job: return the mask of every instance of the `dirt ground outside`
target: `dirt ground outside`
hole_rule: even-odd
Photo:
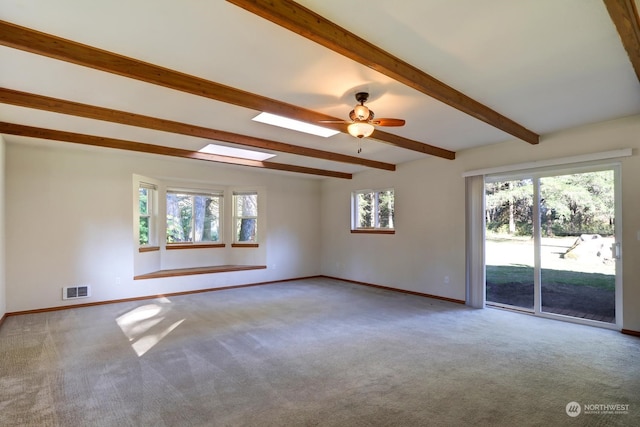
[[[542,310],[555,313],[608,322],[615,322],[615,263],[612,258],[611,246],[614,238],[604,237],[583,236],[583,239],[572,237],[542,238],[541,245],[542,293]],[[533,308],[533,282],[534,248],[533,240],[529,238],[502,236],[487,236],[486,242],[485,261],[487,268],[487,301],[527,308]]]

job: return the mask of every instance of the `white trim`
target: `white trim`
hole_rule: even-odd
[[[262,198],[259,191],[257,190],[245,190],[247,191],[232,190],[232,207],[231,214],[232,222],[231,226],[232,230],[232,243],[237,244],[259,244],[261,235],[261,227],[260,225],[264,216],[260,214],[263,212],[263,208],[261,208]],[[242,220],[245,219],[252,219],[256,221],[256,227],[254,239],[249,241],[242,241],[238,240],[238,235],[239,231],[238,226],[238,220]],[[242,197],[245,196],[256,196],[256,215],[238,215],[237,209],[238,209],[237,197]]]
[[[133,182],[133,229],[134,247],[140,248],[157,246],[159,241],[158,215],[159,201],[159,182],[144,176],[132,174]],[[139,231],[140,217],[149,217],[149,243],[141,245],[139,241],[140,236]],[[148,210],[146,215],[141,214],[139,207],[139,189],[144,189],[149,190],[147,206]]]
[[[620,330],[621,328],[615,324],[611,323],[563,315],[554,313],[544,312],[534,313],[532,310],[510,305],[497,303],[486,304],[486,308],[508,311],[519,314],[529,315],[531,316],[572,323],[612,330]]]
[[[632,156],[632,148],[622,149],[567,157],[529,162],[483,169],[479,169],[465,172],[461,175],[464,177],[510,172],[541,168],[553,166],[567,165],[573,163],[580,163],[594,161]]]
[[[157,190],[157,185],[141,181],[139,183],[139,187],[142,188]]]
[[[614,210],[615,216],[614,220],[615,244],[619,246],[621,251],[622,245],[623,228],[622,221],[622,168],[619,164],[613,167],[614,173],[614,189],[615,193],[614,198],[615,205]],[[614,259],[616,268],[615,273],[616,280],[615,283],[615,324],[618,330],[622,329],[623,323],[623,255],[620,251],[619,257]]]
[[[389,219],[390,226],[384,227],[380,227],[380,216],[379,201],[377,195],[384,192],[391,192],[393,195],[393,209],[395,212],[395,192],[394,188],[387,188],[383,189],[376,189],[378,190],[368,189],[356,190],[351,193],[351,231],[364,230],[374,230],[378,231],[383,230],[395,230],[395,224],[393,216]],[[373,223],[373,228],[369,227],[359,227],[359,208],[358,210],[359,203],[358,196],[362,194],[366,194],[368,193],[373,193],[374,195],[372,202],[373,206],[372,207]]]
[[[222,197],[224,196],[224,190],[203,190],[192,188],[188,189],[171,187],[167,187],[166,193],[179,194],[199,196],[203,196]]]
[[[592,320],[588,319],[553,313],[543,311],[535,315],[538,317],[545,318],[555,320],[559,320],[567,322],[603,328],[605,329],[618,330],[618,331],[622,329],[617,323],[612,323]]]

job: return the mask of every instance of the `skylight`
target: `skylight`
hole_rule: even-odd
[[[276,156],[273,154],[267,153],[244,149],[235,148],[231,147],[218,145],[214,144],[208,144],[208,145],[199,150],[199,152],[233,157],[254,160],[259,161],[263,161]]]
[[[341,132],[334,130],[288,118],[268,113],[262,112],[251,120],[263,123],[281,127],[314,135],[324,137],[329,137]]]

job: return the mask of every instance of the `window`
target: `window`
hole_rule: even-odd
[[[157,245],[157,241],[155,233],[155,209],[156,185],[140,182],[139,185],[138,194],[139,218],[138,225],[139,247],[145,247]]]
[[[166,197],[166,216],[167,220],[166,231],[167,244],[217,243],[221,241],[221,218],[222,192],[204,193],[175,190],[167,190]]]
[[[186,180],[164,180],[133,174],[130,194],[131,228],[130,237],[132,241],[134,277],[142,277],[153,272],[201,267],[217,271],[227,271],[224,266],[232,265],[265,267],[266,263],[266,247],[258,243],[258,236],[263,239],[267,232],[264,211],[268,199],[265,189],[260,186],[234,186],[204,181]]]
[[[257,243],[258,200],[258,196],[257,192],[237,192],[233,191],[233,213],[234,243]]]
[[[352,193],[352,231],[381,231],[394,230],[394,189],[387,189],[385,190],[363,190]]]

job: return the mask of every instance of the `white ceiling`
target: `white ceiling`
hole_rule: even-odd
[[[602,0],[431,0],[390,2],[379,0],[301,0],[297,2],[540,135],[582,125],[640,113],[640,85]],[[453,151],[515,139],[510,135],[230,3],[220,0],[120,0],[98,1],[74,0],[0,0],[0,19],[322,113],[346,119],[355,102],[354,93],[363,89],[372,95],[368,106],[380,117],[405,118],[408,124],[401,128],[384,128],[388,132]],[[11,48],[0,46],[0,87],[136,113],[313,148],[397,164],[429,156],[369,139],[363,143],[363,153],[357,154],[357,139],[343,134],[324,139],[250,121],[258,112]],[[0,103],[0,121],[196,150],[212,141],[15,106]],[[367,167],[276,152],[275,162],[353,173]],[[32,139],[7,135],[6,141],[28,142]],[[528,144],[517,139],[513,144]]]

